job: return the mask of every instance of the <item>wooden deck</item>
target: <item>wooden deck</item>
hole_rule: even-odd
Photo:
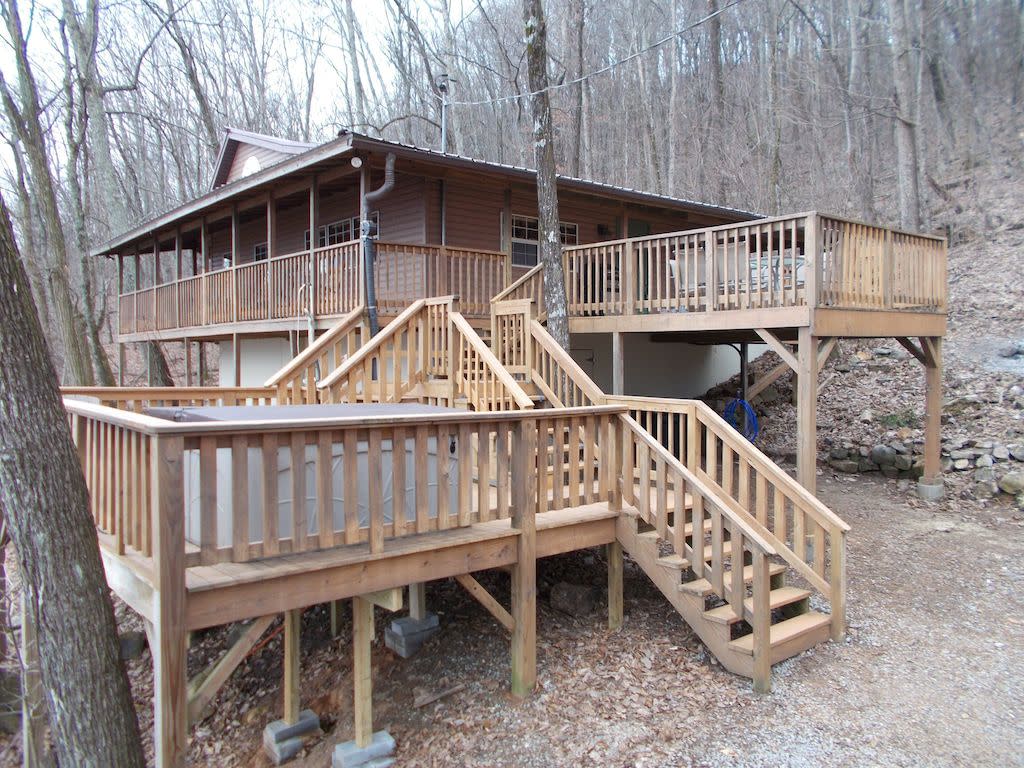
[[[711,228],[570,247],[563,249],[571,332],[675,332],[724,341],[754,340],[754,329],[774,329],[796,338],[795,328],[810,328],[814,336],[943,336],[945,329],[947,293],[945,240],[936,237],[911,234],[811,212]],[[540,270],[535,268],[495,297],[495,301],[533,299],[542,318],[545,312]]]
[[[511,633],[512,693],[526,697],[536,682],[536,559],[605,544],[609,563],[609,625],[622,624],[622,552],[628,551],[729,670],[753,677],[758,691],[769,686],[771,663],[845,631],[845,524],[699,402],[604,397],[537,323],[509,314],[496,327],[501,354],[517,351],[519,364],[506,369],[490,351],[471,366],[458,362],[478,348],[476,340],[459,341],[451,301],[426,302],[346,358],[313,393],[371,405],[367,417],[309,416],[310,405],[262,408],[306,389],[69,390],[65,403],[88,486],[109,585],[145,619],[154,661],[155,739],[158,766],[183,765],[189,731],[234,669],[279,615],[284,617],[285,674],[282,686],[284,721],[296,723],[301,707],[299,636],[303,608],[349,598],[354,602],[355,739],[365,745],[372,732],[369,653],[374,606],[400,611],[408,589],[411,613],[422,608],[422,583],[452,576]],[[187,681],[187,631],[250,620],[239,641],[207,670]],[[230,421],[169,421],[138,412],[157,404],[223,405],[242,402],[253,418]],[[478,410],[385,416],[380,404],[416,400],[425,405],[453,386],[432,376],[462,376],[461,397]],[[522,367],[532,371],[551,408],[488,412],[487,406],[514,402],[503,389]],[[511,570],[512,601],[506,609],[471,574],[493,567]],[[832,609],[830,614],[808,611],[806,598],[814,589]],[[780,580],[788,569],[809,585],[808,589],[787,588]],[[729,626],[745,621],[749,635],[732,642]],[[706,593],[723,600],[723,609],[705,610]],[[323,350],[315,350],[291,371],[300,370]],[[511,344],[510,329],[531,335]],[[775,617],[771,607],[785,603],[793,607]],[[69,398],[93,396],[106,406]],[[431,360],[448,361],[450,368],[432,367]]]

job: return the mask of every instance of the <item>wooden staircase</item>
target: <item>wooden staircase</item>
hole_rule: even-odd
[[[663,554],[664,542],[653,527],[643,519],[635,508],[626,508],[617,523],[617,536],[624,549],[666,597],[724,667],[733,673],[754,678],[754,635],[750,624],[739,616],[733,605],[732,587],[725,588],[728,602],[721,600],[708,578],[697,578],[689,560],[676,554]],[[770,590],[768,594],[771,617],[769,648],[773,665],[828,640],[831,633],[831,616],[811,609],[809,605],[812,590],[786,585],[787,566],[781,562],[771,562],[768,567]],[[734,558],[730,540],[722,542],[722,552],[726,562],[724,580],[726,584],[733,584],[733,567],[741,567],[744,598],[744,613],[753,613],[753,566],[746,562],[749,558]],[[705,517],[704,524],[698,527],[697,544],[702,546],[703,568],[710,567],[713,557],[711,521]],[[687,523],[684,534],[688,545],[693,546],[693,525]]]
[[[771,666],[832,638],[837,640],[845,634],[845,535],[850,527],[700,401],[606,396],[540,324],[532,299],[497,301],[492,308],[492,349],[525,390],[533,386],[551,408],[614,404],[629,408],[621,421],[621,509],[616,538],[727,670],[755,679],[755,690],[769,690]],[[831,610],[827,613],[810,608],[815,592]]]

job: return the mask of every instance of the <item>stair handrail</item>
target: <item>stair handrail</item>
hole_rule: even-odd
[[[756,522],[766,530],[781,558],[829,601],[832,614],[832,636],[838,640],[845,632],[845,536],[851,527],[756,447],[744,438],[702,401],[628,396],[607,396],[605,403],[625,406],[632,412],[654,414],[677,414],[688,420],[679,427],[685,434],[687,449],[686,463],[692,472],[717,490],[724,504],[746,520]],[[741,479],[735,484],[719,475],[717,464],[718,448],[712,448],[706,435],[703,442],[699,435],[700,424],[741,460],[754,470],[755,483]],[[715,465],[711,473],[699,464],[702,441],[708,453],[715,454]],[[807,548],[799,548],[797,538],[812,538],[811,553],[813,565],[808,562]],[[787,527],[785,505],[787,498],[793,506],[793,527]],[[732,472],[732,459],[723,457],[722,473]],[[773,497],[771,523],[769,528],[768,495]],[[825,549],[832,553],[827,578]],[[795,546],[787,545],[786,536],[792,534]],[[732,495],[735,486],[738,498],[746,497],[744,503]],[[807,515],[809,522],[802,519],[803,514]],[[764,481],[757,480],[758,472]]]
[[[515,295],[521,288],[532,280],[536,275],[541,273],[543,264],[537,264],[497,294],[491,298],[491,304],[505,300],[517,298],[532,298],[534,297],[521,296]]]
[[[453,327],[489,370],[495,378],[508,393],[508,399],[514,400],[519,409],[532,409],[534,405],[532,398],[528,395],[487,345],[480,337],[461,313],[457,311],[450,311],[449,315]],[[457,363],[457,371],[462,369],[464,361],[460,359]]]
[[[283,397],[285,391],[296,382],[311,374],[316,364],[332,345],[358,329],[361,335],[366,333],[365,309],[362,304],[341,318],[339,322],[267,379],[264,386],[278,389],[279,397]],[[331,372],[321,370],[320,375],[321,380]]]

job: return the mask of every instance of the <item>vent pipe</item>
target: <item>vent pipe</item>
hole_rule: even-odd
[[[385,163],[385,178],[383,184],[376,189],[365,193],[362,197],[360,215],[365,284],[366,288],[366,304],[371,337],[375,336],[379,330],[374,274],[375,252],[375,238],[377,234],[369,218],[370,205],[391,192],[395,185],[395,155],[388,152]]]

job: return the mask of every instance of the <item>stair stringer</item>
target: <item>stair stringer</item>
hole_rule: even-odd
[[[693,630],[725,669],[735,674],[749,678],[753,677],[753,656],[738,653],[729,648],[730,639],[728,626],[709,621],[704,618],[704,597],[682,591],[679,572],[659,565],[657,561],[660,556],[656,543],[649,539],[641,538],[637,532],[635,520],[625,514],[620,514],[616,523],[617,540]]]

